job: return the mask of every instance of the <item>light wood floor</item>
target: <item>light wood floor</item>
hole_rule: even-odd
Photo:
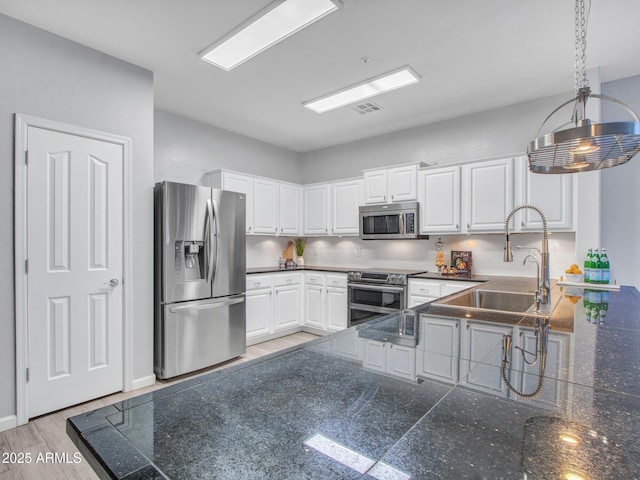
[[[66,418],[164,387],[191,377],[182,377],[173,381],[158,381],[152,386],[132,392],[115,394],[33,419],[28,424],[0,433],[0,480],[62,480],[66,479],[85,480],[94,480],[98,478],[84,458],[78,463],[52,463],[36,462],[37,458],[44,459],[47,453],[61,454],[68,453],[68,458],[72,461],[77,450],[66,434],[65,427]],[[218,367],[199,373],[199,375],[230,366],[309,341],[317,337],[311,334],[302,332],[248,347],[245,355]],[[24,460],[30,454],[31,464],[19,464],[11,462],[13,454],[21,455]]]

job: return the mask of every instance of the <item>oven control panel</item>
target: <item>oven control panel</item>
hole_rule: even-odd
[[[384,273],[372,272],[365,272],[353,271],[347,273],[348,282],[369,283],[386,284],[403,285],[407,285],[407,276],[403,274]]]

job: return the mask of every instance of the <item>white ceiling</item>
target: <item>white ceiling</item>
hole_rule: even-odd
[[[227,73],[200,60],[196,54],[271,2],[268,0],[0,0],[0,12],[139,66],[154,72],[155,107],[299,152],[304,152],[537,98],[573,90],[574,50],[574,2],[570,0],[465,0],[454,2],[443,0],[344,0],[342,8]],[[587,68],[599,67],[602,82],[640,74],[640,0],[593,0],[588,32]],[[363,116],[347,107],[319,115],[301,106],[305,101],[407,64],[423,77],[420,83],[373,98],[383,110]],[[365,65],[360,58],[371,58]]]

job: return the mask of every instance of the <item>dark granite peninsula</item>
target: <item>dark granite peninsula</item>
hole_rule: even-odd
[[[510,335],[514,344],[505,376],[514,388],[529,392],[537,388],[540,358],[533,357],[541,336],[532,317],[497,314],[483,319],[472,313],[430,304],[334,334],[276,354],[188,380],[68,420],[67,432],[102,478],[150,479],[157,478],[184,479],[446,479],[463,478],[486,479],[639,479],[640,465],[640,292],[628,286],[606,296],[555,286],[551,292],[555,302],[546,340],[544,386],[541,395],[526,401],[506,387],[502,377],[503,335]]]

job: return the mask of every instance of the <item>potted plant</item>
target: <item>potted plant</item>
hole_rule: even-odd
[[[304,260],[303,256],[306,245],[306,239],[302,238],[297,238],[295,241],[295,250],[297,257],[297,264],[300,265],[304,265]]]

